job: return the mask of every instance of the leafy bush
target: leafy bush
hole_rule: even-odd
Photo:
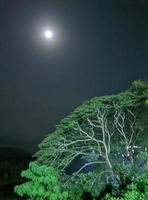
[[[21,176],[26,178],[30,180],[29,181],[21,185],[15,187],[14,191],[20,196],[26,196],[30,198],[30,200],[66,200],[68,196],[68,193],[66,192],[61,192],[60,187],[59,180],[59,176],[57,172],[54,168],[45,166],[44,165],[40,166],[34,162],[31,162],[28,169],[27,170],[22,172],[21,175]]]
[[[144,193],[145,197],[145,199],[148,199],[148,171],[145,172],[147,172],[146,175],[138,177],[135,181],[134,184],[135,182],[136,188],[137,190],[143,193]]]
[[[110,194],[107,194],[104,199],[105,200],[147,200],[148,198],[148,173],[147,175],[138,177],[134,182],[127,186],[126,190],[124,191],[122,191],[122,193],[121,197],[114,197]]]

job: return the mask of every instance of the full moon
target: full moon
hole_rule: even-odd
[[[45,38],[50,39],[54,36],[53,35],[52,31],[48,30],[47,29],[44,33]]]

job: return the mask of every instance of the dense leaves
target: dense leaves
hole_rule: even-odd
[[[42,200],[58,200],[63,199],[61,200],[67,199],[68,193],[66,192],[61,192],[60,187],[59,178],[58,174],[54,168],[45,166],[44,165],[40,166],[35,163],[36,162],[31,162],[29,166],[29,169],[26,170],[21,173],[21,176],[26,178],[30,180],[29,181],[19,186],[17,186],[15,187],[15,191],[18,195],[23,196],[27,196],[31,199]]]
[[[105,200],[147,200],[148,198],[148,174],[144,176],[141,176],[136,179],[123,190],[120,196],[121,197],[115,197],[110,194],[107,194],[104,199]]]

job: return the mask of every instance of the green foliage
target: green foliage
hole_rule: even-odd
[[[94,198],[98,196],[99,192],[103,190],[105,186],[105,182],[98,176],[97,172],[90,172],[86,173],[82,173],[78,175],[75,182],[74,183],[76,184],[68,185],[70,186],[66,189],[69,191],[69,199],[74,200],[81,200],[83,195],[83,194],[88,193]]]
[[[142,110],[139,114],[138,116],[137,125],[140,130],[141,134],[140,141],[140,145],[144,147],[148,147],[148,140],[144,139],[147,138],[148,128],[148,119],[147,121],[148,117],[148,104],[144,106]]]
[[[134,81],[133,82],[131,88],[131,90],[136,92],[137,93],[143,94],[142,93],[144,94],[148,92],[148,83],[143,82],[145,81],[140,80],[136,80]]]
[[[57,126],[56,124],[56,129],[51,133],[47,135],[47,136],[42,142],[39,146],[39,151],[34,155],[36,156],[39,163],[50,165],[49,159],[48,158],[53,155],[54,155],[54,148],[52,148],[52,144],[57,142],[60,140],[60,136],[61,136],[71,131],[72,128],[74,128],[76,121],[80,122],[84,121],[87,117],[93,116],[96,109],[103,108],[105,108],[111,111],[114,106],[113,105],[115,102],[116,104],[117,109],[122,109],[127,108],[136,109],[143,106],[146,102],[148,98],[148,85],[141,81],[134,81],[130,89],[116,95],[107,96],[95,97],[90,100],[85,102],[74,110],[73,112],[62,120],[60,122]]]
[[[142,151],[140,151],[139,155],[136,157],[138,157],[144,161],[145,163],[145,165],[148,169],[148,149],[146,148]]]
[[[119,197],[114,197],[109,194],[108,193],[104,199],[105,200],[147,200],[145,199],[144,199],[144,195],[141,193],[137,191],[129,191],[125,193],[123,198],[122,196],[121,198]]]
[[[135,185],[137,190],[141,192],[142,194],[143,192],[146,200],[148,199],[148,170],[147,170],[145,175],[139,176],[134,182]]]
[[[136,178],[137,175],[139,170],[138,167],[136,167],[133,163],[133,165],[131,164],[123,166],[121,164],[117,164],[114,169],[115,172],[116,170],[116,175],[117,173],[120,178],[122,185],[126,185],[132,181],[130,180],[134,180],[132,179]]]
[[[95,147],[94,142],[97,139],[102,141],[103,137],[100,133],[100,128],[94,128],[94,130],[89,122],[88,124],[88,118],[93,122],[97,120],[96,114],[98,110],[105,110],[107,114],[104,123],[108,125],[106,130],[112,131],[116,115],[120,110],[119,120],[120,122],[127,117],[125,124],[121,127],[126,134],[128,142],[128,135],[130,135],[133,129],[135,133],[139,132],[141,140],[138,140],[138,144],[143,145],[143,148],[147,148],[147,141],[144,139],[147,133],[148,125],[146,116],[148,116],[148,85],[143,82],[138,80],[139,81],[134,81],[130,89],[116,95],[97,97],[85,102],[77,108],[68,116],[61,120],[52,133],[48,134],[39,146],[39,151],[34,155],[37,159],[36,163],[31,163],[28,170],[22,172],[22,176],[30,180],[20,186],[16,186],[15,191],[21,196],[25,195],[33,199],[43,200],[44,199],[56,200],[68,198],[72,200],[80,200],[85,192],[91,193],[92,197],[96,197],[110,179],[115,183],[112,184],[117,186],[116,182],[119,177],[120,183],[125,186],[137,177],[139,172],[134,164],[132,165],[123,166],[121,158],[119,158],[125,150],[125,140],[122,138],[123,134],[117,134],[119,130],[115,129],[115,134],[111,138],[113,142],[110,150],[105,152],[105,147],[103,150],[103,143],[98,143]],[[81,157],[89,162],[93,159],[88,157],[93,148],[96,153],[96,149],[102,148],[104,153],[101,159],[101,155],[98,155],[97,159],[100,159],[99,166],[95,168],[99,170],[84,174],[80,170],[78,173],[70,175],[65,174],[65,167],[69,166],[73,160],[78,155],[84,155]],[[141,200],[145,194],[138,189],[138,183],[134,183],[135,190],[133,187],[132,190],[128,188],[120,198],[113,197],[108,194],[105,198],[112,200],[134,200]],[[103,159],[108,153],[108,161],[111,160],[112,166],[109,168],[104,165],[102,169],[100,166],[101,161],[106,162]],[[86,135],[80,138],[81,133],[78,136],[78,127],[90,134],[88,140]],[[128,110],[132,110],[133,116],[138,116],[134,123],[128,114]],[[133,143],[126,143],[126,146],[135,145],[136,138],[132,135]],[[89,140],[91,137],[91,133],[95,135],[94,140]],[[141,157],[143,160],[146,159],[142,153]],[[65,190],[69,192],[69,194],[61,191]],[[107,135],[103,139],[107,141]],[[117,191],[121,189],[119,184]],[[56,170],[60,171],[60,175],[58,174]],[[58,179],[62,182],[60,186]],[[75,138],[79,142],[74,142]],[[73,144],[69,147],[68,143]],[[115,164],[119,162],[119,166]],[[104,178],[100,177],[100,173]],[[105,174],[106,170],[108,174]]]
[[[127,116],[126,110],[129,109],[137,116],[136,123],[134,124],[136,132],[140,130],[139,134],[145,134],[147,133],[147,120],[145,120],[145,116],[148,116],[148,108],[147,104],[148,94],[148,85],[143,82],[139,80],[138,81],[134,81],[130,89],[116,95],[96,97],[90,100],[85,102],[80,106],[76,108],[73,112],[62,120],[60,122],[52,133],[48,134],[46,138],[42,142],[39,146],[39,151],[35,155],[39,164],[43,165],[52,166],[60,171],[62,183],[67,182],[67,176],[63,177],[62,173],[65,173],[64,168],[66,164],[69,165],[75,155],[74,150],[80,151],[81,145],[74,144],[71,148],[64,148],[64,143],[66,140],[72,143],[74,138],[80,139],[75,129],[77,124],[81,125],[85,131],[91,132],[91,128],[87,122],[86,124],[87,119],[96,120],[95,115],[98,109],[107,111],[107,123],[109,123],[109,129],[112,128],[113,121],[113,117],[116,111],[121,111],[125,112],[125,116]],[[136,177],[137,172],[135,166],[130,166],[122,167],[122,161],[118,159],[124,151],[123,147],[125,144],[117,133],[117,131],[114,139],[114,144],[111,145],[110,157],[114,167],[116,167],[114,171],[120,178],[121,183],[126,185],[128,182],[128,178],[131,182],[131,180]],[[83,176],[76,176],[73,174],[76,182],[72,182],[74,183],[69,185],[73,190],[73,194],[70,196],[81,196],[84,190],[92,188],[88,183],[92,183],[95,178],[94,176],[89,182],[87,179],[87,184],[84,183]],[[131,120],[129,117],[125,124],[124,130],[127,135],[131,134],[130,125]],[[87,149],[96,148],[96,147],[92,141],[88,142],[81,143],[83,147],[87,146]],[[99,186],[92,187],[96,189],[99,191]],[[117,167],[114,164],[119,162],[120,165]],[[100,131],[97,129],[93,130],[98,133]],[[147,146],[146,142],[145,142],[144,147],[148,147]],[[102,173],[101,168],[98,174]],[[144,138],[143,137],[142,141],[146,141]],[[138,144],[144,144],[141,142],[139,143],[139,139]],[[101,137],[99,133],[97,137]],[[84,155],[83,157],[85,160],[86,158]],[[104,168],[103,171],[108,169]],[[109,174],[107,178],[110,178]],[[112,176],[112,179],[116,178]],[[63,185],[61,186],[65,189]],[[122,117],[120,120],[122,121]],[[140,135],[140,139],[142,136]],[[82,185],[81,180],[83,183]]]
[[[29,180],[29,181],[21,185],[15,187],[14,191],[20,196],[27,196],[32,200],[65,200],[67,199],[68,193],[66,192],[61,192],[58,173],[54,168],[45,166],[44,165],[40,166],[35,163],[36,162],[31,162],[29,165],[29,169],[26,170],[21,173],[21,176]]]
[[[139,176],[136,180],[126,187],[126,190],[122,191],[121,197],[115,197],[110,194],[107,194],[104,199],[105,200],[147,200],[148,198],[148,174],[144,176]]]

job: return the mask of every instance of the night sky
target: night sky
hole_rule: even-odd
[[[37,146],[47,134],[53,130],[55,125],[81,103],[95,96],[115,94],[129,87],[132,81],[136,79],[142,79],[148,82],[148,1],[144,0],[41,0],[0,0],[0,146],[15,146],[24,148],[29,151],[33,152],[37,150]],[[45,27],[50,27],[53,31],[54,37],[52,41],[48,41],[42,37],[42,32]]]

